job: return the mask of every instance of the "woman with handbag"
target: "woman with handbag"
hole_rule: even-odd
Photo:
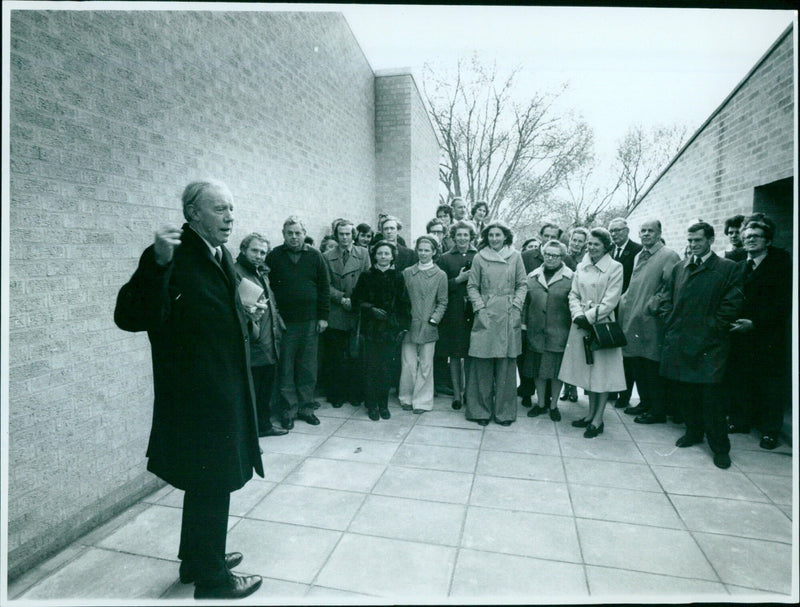
[[[610,233],[603,228],[593,228],[587,240],[587,254],[577,267],[569,295],[569,304],[572,320],[558,379],[586,390],[589,398],[589,413],[587,417],[572,422],[572,426],[585,428],[584,438],[593,438],[604,431],[603,415],[609,393],[624,390],[626,386],[621,346],[623,341],[621,332],[615,322],[614,311],[621,297],[623,280],[623,267],[608,254],[613,246]]]
[[[440,257],[438,265],[446,273],[448,288],[448,305],[439,327],[439,339],[436,344],[436,357],[449,358],[449,367],[453,388],[452,409],[460,409],[464,401],[466,365],[469,349],[469,339],[472,326],[472,308],[467,296],[466,287],[472,261],[477,251],[472,244],[475,234],[473,223],[461,219],[450,228],[450,234],[455,244],[451,250]]]
[[[389,389],[393,381],[393,358],[399,343],[409,328],[411,319],[409,298],[402,275],[393,266],[396,253],[395,244],[385,241],[380,241],[371,248],[372,267],[361,274],[351,296],[352,307],[360,311],[358,334],[363,340],[364,397],[367,410],[370,420],[389,419],[388,398]]]
[[[409,332],[405,335],[401,349],[401,372],[398,395],[402,409],[412,411],[417,414],[432,410],[434,397],[433,364],[435,345],[439,337],[438,326],[447,307],[447,283],[446,274],[432,261],[438,250],[438,243],[435,237],[428,235],[422,235],[416,240],[415,251],[418,257],[417,263],[403,270],[403,276],[411,305],[411,323]]]

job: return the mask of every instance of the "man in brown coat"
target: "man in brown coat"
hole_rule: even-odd
[[[692,255],[673,266],[668,283],[662,291],[658,310],[665,320],[663,346],[660,367],[661,375],[675,382],[675,390],[684,410],[686,433],[676,441],[676,446],[683,448],[702,442],[705,433],[713,453],[715,466],[723,469],[730,467],[730,448],[725,417],[723,382],[730,346],[730,327],[738,317],[743,301],[741,277],[737,264],[718,256],[710,249],[714,239],[714,228],[701,220],[688,228],[688,241]]]

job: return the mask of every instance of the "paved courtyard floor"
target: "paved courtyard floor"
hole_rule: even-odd
[[[563,421],[554,424],[546,415],[529,419],[523,406],[510,428],[491,424],[484,428],[465,420],[463,411],[452,411],[449,399],[437,398],[434,410],[418,416],[402,410],[393,398],[390,421],[370,422],[363,407],[321,405],[319,427],[299,422],[288,436],[261,439],[266,479],[256,478],[232,496],[227,548],[246,555],[237,572],[263,575],[264,584],[245,604],[380,603],[541,603],[590,602],[797,601],[797,561],[793,559],[792,453],[788,445],[771,452],[758,448],[758,436],[731,435],[733,467],[725,471],[715,468],[707,444],[682,450],[673,446],[683,428],[673,424],[641,426],[612,406],[607,409],[604,434],[588,441],[569,421],[582,416],[588,405],[583,395],[578,403],[562,405]],[[191,599],[193,586],[179,584],[177,554],[183,493],[166,486],[9,585],[10,600],[119,600],[149,604],[158,599]]]

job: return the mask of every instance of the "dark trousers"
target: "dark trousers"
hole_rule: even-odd
[[[526,336],[526,331],[523,330],[521,334],[522,336],[522,350],[520,355],[515,358],[520,379],[520,384],[517,391],[519,397],[531,397],[535,392],[535,385],[534,378],[523,375],[524,361],[528,346]]]
[[[784,376],[779,365],[764,369],[750,352],[740,350],[731,354],[726,375],[726,386],[728,393],[728,413],[732,424],[745,428],[755,427],[763,433],[777,438],[782,428],[784,412],[791,402],[791,383],[788,376]]]
[[[724,391],[723,384],[675,382],[676,395],[681,403],[688,436],[695,440],[701,441],[705,433],[711,450],[715,453],[729,453],[730,448],[725,417]]]
[[[448,357],[434,356],[433,363],[434,388],[438,391],[439,387],[453,389],[452,380],[450,374],[450,369],[448,359]]]
[[[660,363],[643,357],[624,357],[623,361],[628,389],[620,396],[629,400],[632,387],[635,381],[640,397],[640,402],[647,406],[651,414],[658,416],[666,415],[665,386],[665,380],[659,373]]]
[[[212,493],[186,491],[184,497],[180,543],[178,557],[194,572],[196,583],[202,585],[216,585],[225,581],[228,576],[225,558],[227,527],[230,503],[230,492]]]
[[[258,426],[259,433],[263,432],[270,429],[272,425],[271,420],[271,404],[275,389],[276,365],[265,365],[261,366],[251,367],[251,372],[253,380],[256,403]]]
[[[636,371],[633,360],[633,357],[623,357],[623,365],[627,389],[618,393],[618,400],[623,403],[629,404],[633,388],[635,382],[639,389],[640,403],[650,407],[651,405],[646,399],[642,392],[636,377],[635,372]]]
[[[351,331],[328,328],[323,335],[323,343],[324,367],[326,371],[326,381],[325,388],[328,401],[332,403],[342,403],[346,401],[357,403],[363,401],[363,384],[359,369],[358,359],[349,356]]]
[[[397,346],[391,338],[384,341],[370,339],[366,339],[364,343],[363,367],[364,391],[366,407],[370,410],[388,408],[388,395],[390,386],[397,384],[394,375],[393,362]]]
[[[279,391],[282,398],[283,412],[294,419],[299,411],[305,414],[314,412],[314,393],[317,377],[317,357],[318,341],[317,324],[315,320],[300,322],[286,322],[286,330],[281,343],[279,367]]]

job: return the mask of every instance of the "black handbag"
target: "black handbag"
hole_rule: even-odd
[[[592,324],[591,339],[591,344],[590,346],[592,350],[608,349],[622,347],[627,344],[627,340],[619,324],[615,321]]]

